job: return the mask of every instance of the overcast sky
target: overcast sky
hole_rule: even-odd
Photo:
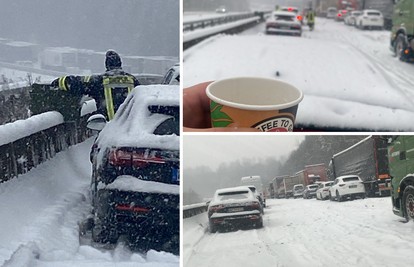
[[[304,141],[304,136],[296,135],[212,135],[192,135],[194,136],[185,135],[183,138],[183,161],[184,169],[203,165],[208,166],[214,170],[223,162],[228,163],[239,159],[256,157],[265,159],[271,157],[278,159],[282,156],[288,156],[291,151],[297,148],[300,142]]]

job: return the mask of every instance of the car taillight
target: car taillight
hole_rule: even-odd
[[[221,206],[214,206],[210,207],[210,212],[212,212],[223,209],[226,207],[219,205]]]
[[[263,196],[265,199],[265,191],[263,191]]]
[[[300,29],[301,27],[301,25],[293,25],[290,27]]]
[[[297,16],[298,21],[299,20],[302,20],[302,17],[301,16]]]
[[[125,204],[123,205],[117,205],[115,208],[119,210],[127,210],[137,212],[145,213],[150,211],[150,209],[148,208],[143,207],[139,207],[132,205]]]
[[[249,202],[251,203],[247,203],[246,206],[253,207],[259,207],[260,205],[260,203],[256,202]]]
[[[340,187],[345,186],[345,184],[339,184]]]
[[[290,11],[293,11],[293,8],[289,8],[286,10]]]
[[[343,15],[339,14],[336,16],[340,17]]]
[[[144,167],[149,163],[165,163],[165,160],[161,158],[156,156],[152,153],[140,153],[133,151],[124,151],[119,149],[117,150],[113,150],[110,152],[109,159],[109,163],[114,166],[120,166],[125,167],[129,166],[140,167],[140,168]]]
[[[249,219],[259,219],[259,217],[252,217]]]
[[[342,10],[342,13],[345,13],[343,14],[347,13],[347,10]]]
[[[323,189],[323,191],[329,191],[329,189]]]
[[[380,188],[384,188],[386,186],[384,184],[380,184],[379,186]]]

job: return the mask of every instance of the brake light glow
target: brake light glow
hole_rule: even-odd
[[[347,10],[342,10],[342,13],[345,13],[343,14],[347,13]]]
[[[150,153],[138,153],[134,151],[113,150],[110,152],[109,159],[109,163],[114,166],[121,166],[126,167],[130,166],[139,167],[141,168],[146,166],[149,163],[165,163],[165,160]]]
[[[302,17],[301,16],[297,16],[298,21],[299,20],[302,20]]]
[[[210,212],[211,212],[215,211],[220,210],[225,208],[222,206],[214,206],[210,207]]]
[[[409,52],[409,50],[407,48],[405,51],[405,54],[408,54]]]
[[[340,17],[343,15],[339,14],[336,16]]]
[[[293,11],[293,8],[289,8],[286,10],[290,11]]]
[[[141,207],[137,207],[126,204],[122,205],[117,205],[115,208],[119,210],[127,210],[137,212],[149,212],[150,210],[149,208]]]

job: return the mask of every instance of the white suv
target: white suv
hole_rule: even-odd
[[[365,188],[363,182],[359,176],[355,175],[349,175],[345,176],[342,176],[335,179],[334,184],[330,187],[329,192],[329,197],[331,201],[335,200],[335,199],[339,202],[349,198],[353,199],[356,198],[365,198],[366,196]]]

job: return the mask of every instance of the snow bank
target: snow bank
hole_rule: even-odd
[[[149,181],[144,181],[132,176],[124,175],[118,177],[114,182],[108,185],[104,186],[104,188],[109,189],[117,189],[123,191],[128,191],[143,192],[154,193],[169,194],[180,195],[180,189],[179,185],[174,185]]]
[[[64,122],[63,117],[59,112],[53,111],[48,112],[33,116],[25,120],[20,120],[10,123],[4,125],[0,125],[0,146],[6,144],[13,142],[17,140],[35,133],[49,128],[55,126]]]

